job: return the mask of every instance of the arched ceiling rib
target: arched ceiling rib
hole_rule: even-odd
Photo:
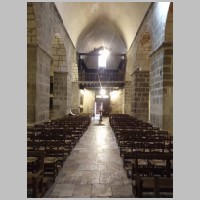
[[[115,31],[117,30],[117,34],[114,35],[119,41],[119,37],[121,37],[121,43],[120,49],[124,45],[126,49],[125,51],[128,51],[135,37],[137,31],[141,23],[143,18],[147,11],[149,7],[151,2],[88,2],[65,2],[59,3],[55,3],[62,18],[67,31],[72,41],[78,52],[90,51],[98,47],[100,35],[99,31],[102,31],[101,28],[105,29],[105,35],[104,37],[105,41],[109,41]],[[79,40],[84,38],[84,36],[89,37],[87,36],[92,35],[92,40],[88,46],[81,45]],[[113,27],[108,30],[105,25],[110,25]],[[95,32],[96,34],[96,41],[95,38]],[[106,18],[107,22],[104,21]],[[101,24],[104,23],[104,25]]]

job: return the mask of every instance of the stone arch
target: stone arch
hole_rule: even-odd
[[[64,41],[61,35],[62,34],[57,33],[52,37],[51,48],[50,52],[52,59],[51,58],[50,77],[50,117],[51,119],[55,119],[64,116],[65,114],[67,103],[67,63],[66,50],[64,45]]]
[[[133,90],[132,91],[132,107],[131,105],[132,114],[137,117],[137,118],[145,121],[149,121],[149,109],[150,101],[149,103],[150,98],[149,97],[150,77],[151,61],[150,56],[152,49],[152,41],[151,32],[150,28],[146,25],[140,33],[139,38],[138,36],[137,47],[135,57],[133,73],[132,86]]]
[[[139,69],[147,71],[151,70],[150,69],[150,55],[152,48],[152,42],[151,37],[149,33],[150,32],[145,31],[141,36],[139,42],[136,54],[135,69],[141,68]]]

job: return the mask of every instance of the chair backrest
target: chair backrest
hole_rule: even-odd
[[[135,173],[139,172],[138,171],[138,161],[139,159],[143,159],[148,161],[155,160],[162,160],[166,161],[166,168],[165,166],[166,171],[166,175],[169,176],[170,176],[170,174],[171,162],[169,161],[173,160],[173,154],[168,153],[146,152],[136,152],[135,155]]]

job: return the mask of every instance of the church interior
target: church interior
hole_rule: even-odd
[[[34,198],[167,198],[173,198],[173,2],[27,2],[27,198]]]

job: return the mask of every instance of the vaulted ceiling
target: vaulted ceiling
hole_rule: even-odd
[[[85,2],[65,2],[59,3],[55,2],[56,5],[61,16],[63,20],[64,25],[73,43],[76,48],[77,52],[81,53],[85,53],[90,52],[99,47],[104,46],[110,49],[115,53],[126,53],[129,49],[135,37],[137,31],[151,3],[152,2]]]

